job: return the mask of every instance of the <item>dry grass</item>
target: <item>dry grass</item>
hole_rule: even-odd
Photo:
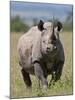
[[[56,83],[53,87],[53,85],[45,91],[46,90],[38,89],[38,86],[37,81],[35,77],[36,76],[31,76],[32,82],[32,90],[30,89],[26,89],[25,84],[24,84],[20,70],[20,67],[18,63],[16,48],[19,37],[23,34],[19,33],[11,33],[11,48],[10,46],[11,50],[11,62],[10,60],[11,66],[10,64],[11,68],[11,86],[10,84],[11,88],[11,98],[29,97],[46,96],[61,95],[68,95],[73,93],[73,83],[72,68],[72,32],[62,32],[64,33],[60,34],[60,37],[64,47],[65,53],[65,62],[63,71],[62,76],[60,81],[56,82]],[[48,76],[48,83],[50,80],[50,76]]]

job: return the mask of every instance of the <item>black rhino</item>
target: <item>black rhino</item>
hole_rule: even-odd
[[[29,31],[22,36],[20,38],[18,42],[17,49],[19,61],[19,63],[22,68],[21,73],[22,71],[23,78],[26,85],[26,86],[30,87],[32,84],[30,77],[30,73],[31,74],[35,75],[38,80],[39,84],[40,84],[41,81],[42,86],[47,88],[48,84],[47,80],[46,80],[48,75],[51,74],[52,76],[51,82],[52,80],[56,81],[59,80],[61,76],[64,63],[65,58],[64,55],[64,50],[61,42],[59,36],[59,32],[60,32],[62,28],[62,24],[58,21],[56,23],[52,22],[46,22],[44,23],[41,19],[39,23],[37,26],[33,26]]]

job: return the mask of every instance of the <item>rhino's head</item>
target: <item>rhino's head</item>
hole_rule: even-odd
[[[41,32],[41,50],[43,54],[47,54],[48,55],[49,54],[53,56],[54,55],[57,53],[58,46],[57,45],[59,38],[59,33],[62,29],[62,24],[59,22],[54,23],[52,22],[45,22],[45,23],[41,20],[38,25],[38,28]]]

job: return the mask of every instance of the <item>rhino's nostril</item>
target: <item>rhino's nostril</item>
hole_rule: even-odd
[[[47,46],[47,50],[50,50],[49,46],[48,48]]]

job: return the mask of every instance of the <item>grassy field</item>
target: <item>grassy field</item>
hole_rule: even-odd
[[[11,93],[10,94],[11,98],[29,97],[33,97],[46,96],[62,95],[69,95],[73,94],[73,78],[72,73],[73,75],[72,71],[73,67],[72,69],[72,32],[64,32],[60,34],[60,37],[64,47],[65,53],[65,62],[62,75],[61,78],[61,80],[60,80],[53,85],[45,91],[46,90],[38,89],[38,84],[36,79],[35,76],[31,76],[32,82],[32,89],[27,89],[23,81],[22,76],[20,70],[21,69],[18,63],[17,54],[16,50],[17,44],[19,37],[23,34],[21,33],[11,33],[11,47],[10,45],[11,52],[10,56],[11,56],[10,64],[11,76],[11,80],[10,78],[11,82],[10,87],[11,91],[10,89]],[[50,80],[51,76],[48,76],[48,83]]]

